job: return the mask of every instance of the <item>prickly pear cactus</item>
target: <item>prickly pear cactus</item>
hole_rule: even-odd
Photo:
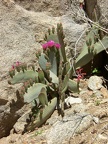
[[[105,37],[100,41],[98,33],[98,29],[94,27],[87,33],[86,40],[86,41],[79,56],[76,58],[76,63],[75,61],[76,65],[76,68],[80,68],[85,65],[89,62],[94,58],[94,56],[107,49],[108,45],[108,38],[107,36]]]
[[[21,97],[24,103],[33,103],[34,101],[36,111],[32,112],[34,113],[38,110],[38,115],[36,112],[36,118],[34,119],[30,118],[30,123],[26,126],[26,130],[31,130],[35,129],[35,127],[41,126],[49,117],[53,112],[56,106],[58,102],[59,104],[58,110],[63,118],[64,114],[64,105],[65,97],[66,93],[73,92],[79,92],[79,81],[81,77],[82,79],[81,71],[75,76],[78,77],[78,81],[75,81],[71,79],[75,70],[76,67],[79,67],[85,64],[85,61],[82,59],[85,58],[87,54],[88,56],[89,54],[90,60],[94,52],[94,45],[96,44],[94,39],[92,40],[90,39],[94,37],[94,33],[89,32],[91,33],[88,35],[87,43],[85,44],[85,48],[82,52],[82,53],[76,60],[76,64],[72,65],[66,56],[66,54],[65,49],[66,45],[64,42],[64,38],[63,27],[61,23],[57,24],[57,28],[48,29],[48,33],[45,36],[46,43],[42,45],[43,51],[43,52],[38,51],[36,54],[37,60],[38,58],[39,67],[36,69],[34,65],[31,65],[30,70],[27,65],[22,63],[18,62],[12,66],[12,67],[9,71],[11,78],[8,82],[10,83],[8,84],[13,84],[22,83],[22,87],[16,91],[17,97]]]

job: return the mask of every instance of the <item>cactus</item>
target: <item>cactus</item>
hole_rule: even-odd
[[[31,70],[28,70],[24,72],[20,71],[22,72],[17,72],[13,77],[11,80],[9,80],[10,85],[11,84],[22,83],[30,79],[31,79],[38,82],[38,73]]]
[[[30,122],[26,127],[27,130],[32,130],[36,127],[41,126],[49,117],[54,110],[55,106],[59,103],[58,111],[61,115],[63,118],[64,114],[64,107],[65,95],[69,93],[70,92],[79,92],[79,81],[75,82],[75,81],[71,79],[73,74],[73,66],[75,69],[75,64],[72,65],[66,56],[65,48],[66,44],[64,42],[64,36],[62,24],[57,24],[57,28],[48,29],[48,33],[45,36],[46,43],[42,45],[43,49],[43,52],[38,51],[36,52],[36,56],[38,60],[39,66],[40,67],[35,70],[35,69],[34,65],[31,65],[32,70],[27,69],[27,65],[17,62],[16,65],[13,65],[9,72],[11,79],[9,82],[9,84],[23,83],[23,85],[20,89],[16,91],[17,97],[20,96],[22,99],[24,103],[30,103],[34,102],[34,107],[36,111],[32,111],[38,116],[34,119],[30,118]],[[87,43],[89,46],[93,45],[92,39],[88,39]],[[87,44],[86,46],[86,50],[88,50]],[[88,53],[93,53],[93,50]],[[36,113],[37,109],[39,113],[38,114]],[[80,79],[79,75],[81,74],[78,74],[78,78]],[[85,53],[83,52],[83,53],[85,57]]]
[[[84,45],[80,54],[76,59],[75,64],[76,62],[76,68],[80,68],[85,65],[93,59],[96,54],[98,54],[103,51],[107,49],[108,45],[108,38],[107,36],[103,38],[101,42],[102,42],[101,44],[99,40],[98,42],[99,37],[98,34],[98,29],[97,29],[93,27],[87,35],[85,44]]]
[[[32,131],[37,127],[39,127],[50,117],[54,110],[56,106],[57,102],[57,98],[56,97],[52,99],[48,104],[48,107],[47,104],[43,110],[43,113],[41,117],[39,112],[35,120],[30,122],[30,124],[26,126],[26,130],[28,131]]]
[[[45,89],[46,87],[46,85],[41,83],[35,83],[37,84],[33,84],[33,86],[29,87],[27,91],[28,92],[23,95],[24,99],[24,103],[25,102],[29,103],[38,98],[39,94],[41,93],[43,88]],[[45,93],[45,92],[44,91],[44,93]]]

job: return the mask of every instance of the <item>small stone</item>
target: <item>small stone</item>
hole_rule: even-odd
[[[82,102],[82,99],[81,98],[77,98],[69,97],[65,99],[65,102],[68,106],[73,104],[78,103],[78,104]]]
[[[99,118],[97,117],[93,117],[93,121],[97,124],[99,123]]]
[[[101,90],[100,90],[104,98],[108,98],[108,90],[104,87],[102,87]]]
[[[13,127],[15,132],[18,134],[22,134],[24,132],[25,126],[27,123],[27,119],[29,119],[29,115],[31,110],[29,110],[25,112],[17,121]]]
[[[97,90],[93,91],[93,94],[97,97],[102,97],[102,95],[101,91]]]
[[[94,91],[94,90],[98,90],[102,88],[103,87],[102,84],[102,79],[100,77],[96,76],[91,76],[88,81],[88,88]]]
[[[84,114],[74,115],[70,114],[72,115],[68,115],[64,116],[63,120],[62,121],[58,120],[50,129],[49,128],[46,134],[47,143],[50,144],[64,144],[62,143],[66,140],[69,141],[69,140],[75,133],[78,134],[82,133],[83,132],[87,129],[89,128],[92,123],[93,119],[91,115],[86,113]]]
[[[98,137],[99,139],[108,140],[108,137],[101,135],[103,134],[98,134]]]

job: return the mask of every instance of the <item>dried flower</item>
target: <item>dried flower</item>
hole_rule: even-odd
[[[80,79],[85,78],[83,77],[87,74],[86,73],[82,73],[83,68],[81,68],[76,71],[77,76],[77,80],[80,81]]]
[[[15,66],[13,64],[12,67],[13,71],[15,68]]]

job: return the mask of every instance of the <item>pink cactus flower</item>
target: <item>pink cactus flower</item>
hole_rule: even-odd
[[[58,49],[62,46],[58,43],[55,43],[55,42],[51,40],[52,41],[49,41],[41,46],[44,48],[42,49],[47,50],[45,49],[50,48],[54,46]]]
[[[20,62],[18,60],[16,63],[16,66],[19,66],[20,64]]]
[[[55,43],[55,47],[58,49],[62,46],[58,43]]]
[[[48,44],[46,43],[42,45],[43,49],[47,49],[48,48]]]
[[[55,42],[51,40],[52,41],[48,41],[47,43],[49,48],[54,46],[55,44]]]
[[[13,71],[15,68],[15,66],[13,64],[12,67]]]

